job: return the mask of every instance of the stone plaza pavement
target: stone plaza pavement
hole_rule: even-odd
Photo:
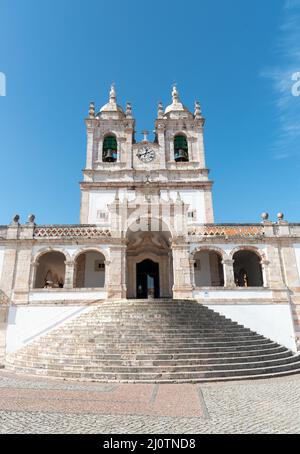
[[[108,384],[62,381],[16,375],[0,369],[0,433],[103,433],[107,434],[126,433],[159,434],[238,433],[300,433],[300,375],[273,379],[238,382],[171,385],[135,384]]]

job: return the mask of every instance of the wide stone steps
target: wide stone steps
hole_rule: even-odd
[[[290,364],[297,362],[299,358],[293,356],[285,358],[272,358],[265,357],[264,359],[256,357],[218,359],[210,358],[203,360],[150,360],[101,360],[91,359],[88,366],[84,360],[68,358],[55,358],[44,355],[42,359],[48,362],[48,368],[56,367],[57,362],[62,364],[63,369],[67,369],[74,366],[78,369],[82,369],[86,372],[97,372],[100,366],[103,371],[116,372],[127,372],[136,373],[140,372],[142,367],[143,372],[155,371],[158,366],[163,371],[174,371],[178,372],[187,371],[195,371],[204,369],[209,370],[223,370],[224,364],[235,369],[241,369],[247,366],[247,368],[256,368],[258,360],[260,367],[276,366],[279,365]],[[26,357],[26,360],[19,359],[14,363],[22,367],[33,367],[35,363],[35,357]]]
[[[107,346],[120,345],[137,346],[151,344],[163,347],[167,342],[171,346],[180,347],[201,345],[212,346],[217,346],[221,343],[227,345],[233,345],[237,343],[242,344],[248,343],[248,345],[257,344],[258,341],[264,344],[269,342],[262,337],[258,336],[243,338],[242,336],[236,337],[202,337],[200,341],[198,338],[168,338],[164,337],[160,339],[140,336],[129,340],[125,337],[119,338],[115,338],[103,336],[100,340]],[[74,339],[67,338],[64,342],[55,342],[56,347],[66,347],[79,346],[87,340],[82,337]],[[96,339],[91,337],[87,342],[93,343],[97,343],[97,337],[100,341],[98,334]],[[45,341],[40,344],[48,345]],[[91,332],[90,336],[92,336]]]
[[[67,322],[13,354],[7,356],[6,367],[11,370],[24,373],[69,379],[96,380],[103,382],[199,382],[203,381],[267,377],[300,372],[300,357],[273,341],[238,324],[195,302],[167,300],[104,302],[103,303]]]

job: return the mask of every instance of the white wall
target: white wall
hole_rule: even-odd
[[[170,191],[171,198],[175,201],[177,197],[177,192],[179,192],[182,200],[189,205],[189,211],[196,210],[196,219],[193,220],[193,222],[200,223],[206,223],[205,200],[204,195],[204,191],[193,189],[189,190]],[[162,195],[165,199],[168,191],[162,191]]]
[[[238,289],[232,290],[228,290],[225,288],[218,290],[197,290],[193,291],[193,297],[197,299],[203,299],[201,298],[212,299],[225,299],[223,298],[239,300],[244,299],[272,299],[273,295],[272,291],[261,289],[263,290],[259,290],[248,288]]]
[[[44,289],[42,290],[34,290],[29,293],[29,302],[46,301],[72,301],[76,300],[83,301],[94,301],[108,298],[107,297],[107,291],[101,290],[90,291],[90,290],[79,291],[75,290],[70,291],[62,289]]]
[[[197,216],[194,222],[201,223],[206,223],[205,202],[204,191],[193,189],[188,190],[170,191],[171,198],[175,201],[177,197],[177,192],[179,192],[182,199],[185,203],[189,205],[189,210],[196,210]],[[97,216],[97,211],[101,210],[106,211],[108,204],[112,203],[115,197],[116,190],[101,190],[97,191],[89,191],[89,206],[88,223],[97,224],[101,225]],[[126,194],[129,201],[135,200],[135,191],[127,191],[124,189],[120,189],[118,194],[121,202]],[[161,191],[161,196],[167,200],[167,191]]]
[[[195,273],[195,285],[198,287],[204,286],[208,286],[211,281],[210,263],[209,256],[209,252],[202,252],[202,253],[195,256],[195,260],[200,264],[200,268],[198,267],[194,269]]]
[[[97,211],[101,210],[102,211],[107,211],[107,205],[112,203],[115,197],[116,190],[101,190],[97,191],[89,191],[89,206],[88,223],[93,224],[97,224],[101,225],[101,223],[97,217]],[[119,189],[119,197],[120,201],[124,201],[123,200],[125,193],[129,201],[133,200],[135,196],[135,191],[127,191],[123,189]]]
[[[290,308],[288,304],[271,304],[237,305],[239,304],[231,305],[214,305],[204,304],[209,308],[254,331],[278,343],[295,352],[297,352],[291,312]]]
[[[93,307],[81,306],[57,306],[29,307],[19,306],[21,307],[10,306],[9,311],[6,341],[6,353],[11,353],[21,348],[25,345],[35,340],[39,337],[46,334],[50,330],[57,328],[62,323],[70,320],[74,317],[94,309]]]
[[[104,263],[105,257],[101,257],[97,252],[90,252],[86,254],[85,271],[85,278],[84,283],[85,287],[89,288],[104,287],[105,281],[105,270],[95,271],[95,261],[102,260]]]

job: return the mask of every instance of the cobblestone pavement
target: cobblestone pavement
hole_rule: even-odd
[[[195,385],[128,385],[69,382],[19,376],[0,370],[0,433],[123,433],[133,434],[138,433],[150,434],[205,433],[300,433],[300,375],[267,380],[260,380],[240,382],[214,383]]]

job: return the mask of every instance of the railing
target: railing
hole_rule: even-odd
[[[7,226],[0,226],[0,239],[6,239],[7,233]]]
[[[299,237],[300,235],[300,224],[289,224],[290,234],[293,236]]]
[[[263,226],[257,225],[206,225],[200,226],[190,227],[188,231],[189,235],[193,236],[218,237],[216,236],[225,237],[256,237],[264,235],[264,230]]]
[[[43,226],[35,227],[34,232],[34,238],[88,238],[92,238],[111,237],[111,233],[109,229],[98,227],[93,225],[85,226],[80,225],[72,226]]]

